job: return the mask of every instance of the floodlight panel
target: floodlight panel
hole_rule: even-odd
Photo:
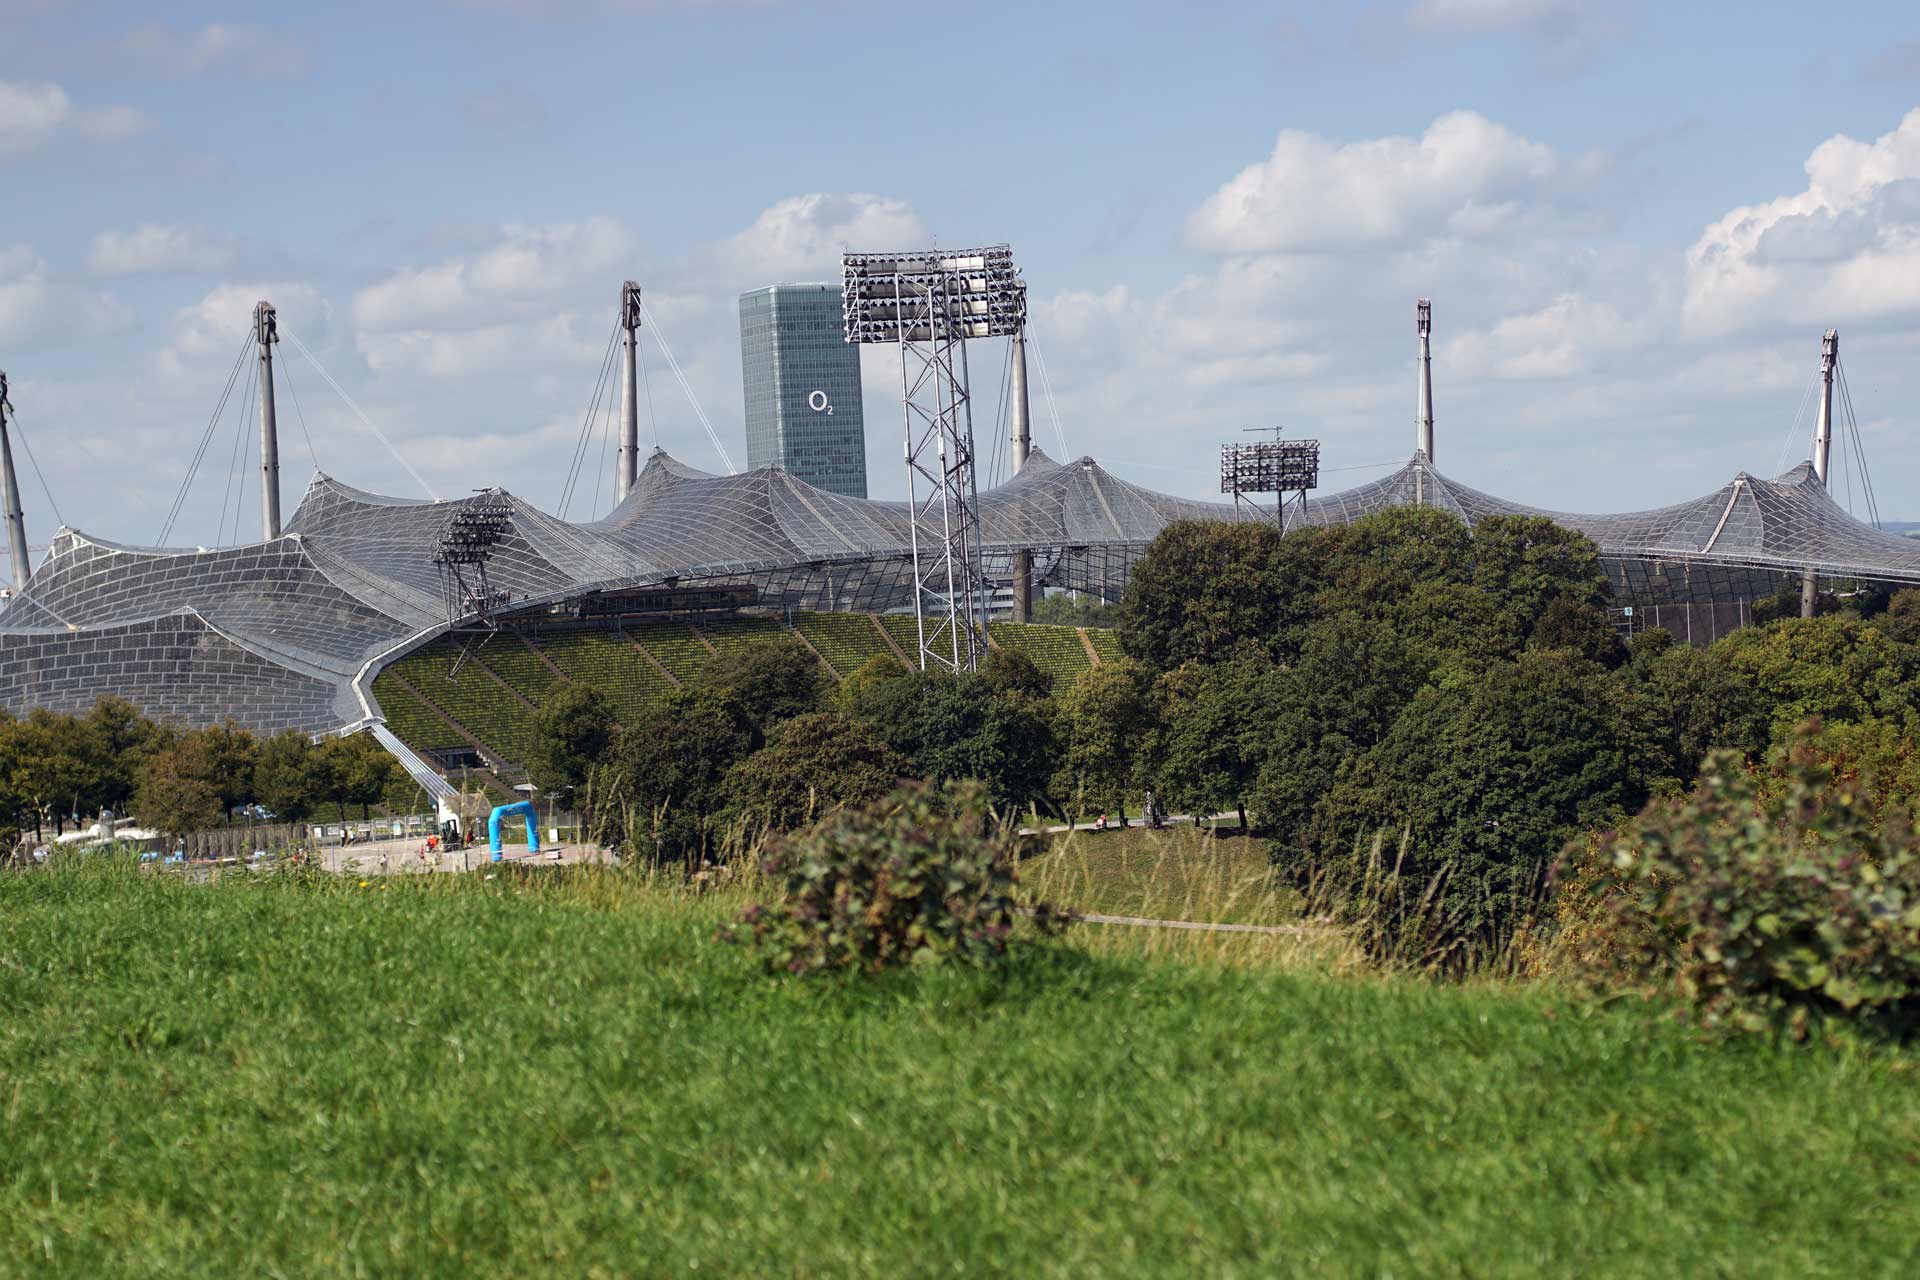
[[[1221,459],[1221,493],[1294,492],[1317,488],[1320,441],[1315,439],[1222,446]]]
[[[1026,291],[1007,245],[977,250],[843,255],[843,299],[846,340],[851,343],[889,343],[1007,336],[1021,331],[1026,319]]]

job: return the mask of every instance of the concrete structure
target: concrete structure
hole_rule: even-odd
[[[852,498],[867,497],[866,455],[859,350],[845,341],[841,289],[833,284],[780,284],[742,294],[739,303],[748,468],[777,467],[820,489]]]

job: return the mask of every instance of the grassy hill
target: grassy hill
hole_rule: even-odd
[[[701,615],[691,620],[651,619],[601,627],[556,627],[526,632],[501,631],[479,644],[443,637],[400,659],[375,679],[374,692],[394,731],[416,751],[477,747],[497,763],[522,764],[531,739],[534,710],[557,683],[574,680],[593,683],[609,695],[618,713],[632,713],[647,701],[695,679],[710,654],[759,636],[792,633],[802,638],[836,680],[876,656],[906,662],[917,644],[912,617],[797,611],[788,619],[745,615]],[[1097,663],[1120,656],[1110,632],[1063,626],[993,622],[988,627],[988,644],[1026,653],[1061,689]]]
[[[756,1274],[1899,1274],[1920,1236],[1920,1124],[1913,1053],[1708,1043],[1641,1007],[1584,1007],[1547,989],[1439,986],[1327,969],[1083,925],[997,978],[935,970],[846,983],[770,979],[711,933],[741,902],[621,874],[332,880],[266,876],[204,885],[98,866],[0,879],[0,1271],[15,1274],[315,1275]]]

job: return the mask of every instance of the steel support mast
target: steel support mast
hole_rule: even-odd
[[[1031,452],[1031,427],[1024,327],[1011,337],[1011,407],[1012,429],[1011,440],[1015,475],[1023,467]],[[1012,619],[1023,623],[1030,620],[1032,600],[1032,554],[1030,549],[1023,548],[1014,552],[1012,563]]]
[[[14,590],[23,591],[31,573],[24,526],[24,517],[11,446],[8,418],[12,411],[8,393],[8,381],[5,373],[0,371],[0,480],[4,486],[5,517]]]
[[[259,366],[259,381],[262,527],[264,541],[280,537],[281,526],[277,424],[272,365],[272,347],[277,341],[277,314],[270,302],[263,300],[256,305],[254,317]]]
[[[1833,391],[1838,354],[1838,331],[1830,329],[1823,335],[1821,353],[1821,394],[1811,459],[1815,480],[1827,488],[1830,466]],[[1809,569],[1803,573],[1801,599],[1801,618],[1811,618],[1814,614],[1817,586],[1814,570]]]
[[[1418,373],[1416,419],[1416,497],[1419,504],[1424,506],[1424,483],[1426,470],[1432,466],[1434,458],[1434,425],[1433,420],[1430,341],[1431,327],[1431,301],[1422,297],[1416,303],[1416,324],[1418,340]]]
[[[636,485],[639,466],[639,446],[636,373],[638,332],[641,326],[641,289],[636,282],[629,280],[623,283],[621,291],[622,364],[621,381],[621,441],[617,458],[616,503],[624,500]]]
[[[979,664],[985,595],[966,346],[967,338],[1010,337],[1024,325],[1025,293],[1006,244],[975,250],[843,255],[843,296],[848,342],[895,345],[901,364],[913,584],[919,666],[969,672]]]

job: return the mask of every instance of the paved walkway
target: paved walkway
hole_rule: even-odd
[[[1110,821],[1103,829],[1097,821],[1019,828],[1018,835],[1060,834],[1072,831],[1108,831],[1149,829],[1144,819],[1136,815],[1130,818],[1126,828],[1119,827],[1117,818]],[[1190,824],[1197,821],[1193,815],[1163,815],[1163,825]],[[1224,819],[1235,819],[1237,825],[1237,814],[1233,812],[1216,813],[1203,820],[1217,822]]]

